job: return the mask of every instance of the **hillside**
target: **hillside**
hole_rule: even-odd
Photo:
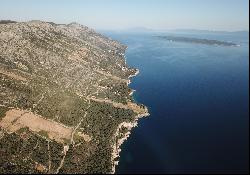
[[[138,71],[127,66],[124,57],[126,46],[99,34],[93,30],[76,23],[67,24],[57,24],[49,22],[35,21],[13,23],[5,22],[0,24],[0,145],[0,173],[114,173],[114,167],[118,160],[119,146],[140,117],[147,114],[146,106],[134,104],[131,95],[132,90],[128,86],[131,77]]]

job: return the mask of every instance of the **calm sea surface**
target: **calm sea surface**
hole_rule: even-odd
[[[140,69],[140,74],[132,80],[131,88],[135,89],[134,97],[137,102],[144,104],[150,109],[151,116],[140,120],[138,127],[133,129],[130,137],[122,146],[121,158],[116,172],[120,173],[234,173],[245,173],[249,172],[249,116],[249,74],[249,44],[248,37],[241,34],[217,33],[203,34],[187,33],[183,34],[179,33],[174,35],[188,36],[222,40],[233,41],[241,45],[240,47],[233,47],[213,46],[185,43],[169,42],[154,37],[158,33],[142,34],[105,32],[105,34],[127,45],[128,49],[126,53],[127,61],[129,65]]]

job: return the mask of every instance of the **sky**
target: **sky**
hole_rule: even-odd
[[[249,30],[249,0],[0,0],[0,20],[4,20],[8,19],[12,20],[21,21],[37,20],[50,21],[57,23],[67,23],[76,22],[97,29],[127,29],[141,27],[164,30],[173,29],[190,29],[213,30],[234,31],[245,30]]]

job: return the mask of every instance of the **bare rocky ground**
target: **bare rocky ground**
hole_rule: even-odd
[[[142,105],[134,104],[131,95],[132,90],[128,88],[129,78],[136,73],[136,69],[128,68],[124,58],[125,46],[109,38],[105,37],[86,27],[73,22],[67,25],[48,22],[36,21],[25,22],[1,21],[0,26],[0,144],[0,173],[114,173],[114,163],[117,162],[116,146],[121,138],[126,137],[131,126],[121,128],[121,123],[133,123],[137,121],[137,117],[147,113],[147,109]]]

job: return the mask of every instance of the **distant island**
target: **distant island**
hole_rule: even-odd
[[[18,23],[16,21],[8,20],[0,20],[0,24],[5,24],[14,23]]]
[[[155,36],[158,38],[170,41],[178,42],[193,43],[199,44],[212,45],[229,46],[238,46],[240,45],[230,42],[228,42],[216,40],[204,39],[189,37],[172,36]]]

